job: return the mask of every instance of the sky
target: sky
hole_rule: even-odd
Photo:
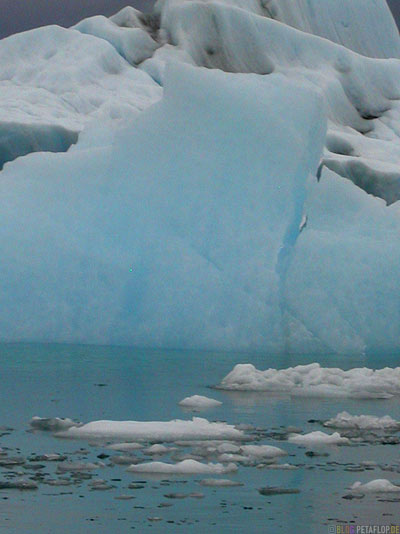
[[[154,0],[0,0],[0,38],[35,27],[50,24],[57,24],[65,26],[70,26],[88,16],[98,14],[111,15],[127,5],[131,5],[143,11],[150,11]],[[399,26],[400,26],[400,0],[388,0]]]

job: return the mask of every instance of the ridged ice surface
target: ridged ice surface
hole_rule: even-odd
[[[226,0],[222,2],[159,0],[153,13],[145,14],[128,7],[109,19],[100,16],[87,19],[68,30],[50,26],[0,40],[0,167],[6,163],[0,175],[0,339],[124,344],[192,349],[359,353],[375,350],[395,351],[400,347],[400,284],[398,279],[400,208],[400,38],[385,0],[269,0]]]

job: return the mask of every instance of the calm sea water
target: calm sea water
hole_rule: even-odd
[[[261,442],[285,448],[291,455],[283,461],[303,465],[295,471],[270,470],[242,467],[231,477],[244,483],[241,487],[215,489],[199,486],[200,476],[160,477],[171,481],[167,484],[160,479],[125,473],[125,466],[106,467],[94,473],[116,487],[108,491],[91,491],[86,479],[78,486],[54,487],[43,485],[33,492],[0,491],[0,532],[24,534],[59,534],[148,532],[219,533],[247,532],[318,533],[330,532],[339,525],[400,524],[400,502],[386,502],[394,497],[367,496],[361,500],[345,500],[346,488],[357,480],[364,482],[383,477],[400,484],[400,472],[383,471],[377,466],[361,472],[348,472],[345,464],[367,461],[395,465],[400,459],[400,445],[362,445],[331,449],[329,457],[307,457],[303,448],[269,438]],[[276,367],[281,368],[315,361],[315,356],[280,357],[267,355],[138,350],[130,348],[59,345],[0,345],[1,407],[0,425],[13,427],[11,434],[0,437],[0,447],[11,447],[10,454],[40,454],[58,452],[71,454],[71,460],[98,461],[97,455],[108,451],[80,441],[58,440],[47,433],[29,433],[29,421],[34,414],[43,417],[70,417],[84,422],[101,419],[130,420],[168,420],[176,418],[191,418],[193,414],[184,412],[176,403],[184,397],[195,394],[211,396],[223,402],[222,406],[201,414],[210,420],[224,420],[232,424],[247,423],[269,430],[291,425],[307,431],[323,429],[309,419],[325,420],[344,410],[354,414],[390,415],[400,421],[400,399],[381,400],[307,399],[261,394],[223,392],[209,389],[226,375],[236,363],[251,362],[259,368]],[[367,357],[327,357],[318,360],[323,365],[346,369],[361,366],[376,368],[399,365],[397,356],[371,355]],[[267,485],[301,489],[299,495],[261,496],[256,489]],[[202,492],[205,498],[165,499],[164,494]],[[144,489],[126,489],[134,480],[145,480]],[[117,495],[134,494],[134,500],[116,500]],[[53,474],[57,464],[47,464],[44,472]],[[7,468],[0,470],[0,479],[7,475]],[[148,521],[155,517],[162,518],[160,522]],[[166,501],[173,506],[158,507]]]

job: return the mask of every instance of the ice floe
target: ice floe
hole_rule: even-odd
[[[400,422],[395,420],[388,415],[381,417],[370,415],[364,415],[354,416],[345,411],[343,411],[333,418],[325,422],[323,426],[342,429],[374,430],[385,430],[396,431],[400,430]]]
[[[293,434],[289,436],[288,440],[289,442],[304,446],[336,445],[344,445],[350,443],[349,439],[341,436],[338,432],[331,434],[327,434],[323,432],[319,431],[315,431],[307,434]]]
[[[356,482],[349,488],[353,491],[364,493],[362,492],[369,493],[383,493],[400,492],[400,486],[395,485],[386,479],[376,479],[364,484],[359,481]]]
[[[306,365],[301,365],[284,369],[268,369],[264,371],[258,370],[253,364],[237,364],[234,368],[219,384],[217,389],[244,391],[265,391],[289,394],[293,396],[362,398],[386,398],[396,395],[400,395],[400,367],[379,369],[355,368],[348,370],[344,370],[337,368],[325,368],[316,363]]]
[[[65,430],[71,427],[80,425],[80,423],[75,422],[71,419],[67,418],[61,418],[57,417],[51,418],[43,418],[35,416],[30,420],[30,425],[35,429],[46,431],[51,431],[53,432],[58,431]]]
[[[274,446],[264,445],[245,445],[241,447],[241,453],[250,458],[261,459],[275,459],[279,457],[286,456],[287,452],[279,448]]]
[[[127,470],[131,472],[146,473],[175,474],[222,474],[237,471],[237,467],[233,462],[223,466],[221,463],[210,463],[206,464],[193,460],[188,459],[175,464],[171,464],[162,462],[151,462],[130,466]]]
[[[243,486],[243,483],[239,482],[240,481],[235,481],[228,479],[215,479],[211,478],[209,479],[204,479],[199,482],[200,485],[210,487],[230,487]]]
[[[222,402],[208,397],[197,395],[193,395],[193,396],[185,398],[178,403],[181,407],[188,408],[203,410],[216,407],[222,405]]]
[[[244,434],[233,426],[220,422],[209,422],[207,419],[195,417],[191,420],[153,421],[149,422],[133,421],[107,421],[109,420],[91,422],[79,427],[73,427],[61,432],[57,432],[57,437],[79,439],[88,439],[95,438],[106,439],[154,441],[161,442],[163,441],[168,442],[179,440],[193,440],[224,439],[233,440],[242,438]]]

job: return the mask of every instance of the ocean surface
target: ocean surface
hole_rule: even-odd
[[[345,410],[353,414],[389,415],[400,421],[400,399],[375,400],[311,399],[261,393],[233,393],[211,389],[238,363],[252,363],[261,369],[280,368],[317,361],[322,365],[347,369],[354,367],[396,367],[399,363],[398,355],[340,356],[278,356],[274,355],[148,350],[129,348],[34,344],[4,344],[0,347],[1,397],[0,426],[14,429],[0,431],[0,448],[9,448],[9,456],[66,453],[71,461],[99,462],[98,455],[115,453],[103,447],[82,441],[56,439],[50,433],[30,431],[29,421],[33,417],[68,417],[85,422],[102,419],[155,421],[190,418],[194,415],[235,424],[250,424],[265,431],[261,443],[281,447],[290,454],[281,461],[296,465],[298,469],[289,471],[261,469],[240,466],[238,472],[223,477],[242,482],[243,486],[227,488],[202,487],[198,481],[209,476],[150,476],[126,472],[126,465],[110,467],[108,459],[102,459],[106,466],[91,473],[93,479],[84,479],[70,486],[55,487],[42,484],[34,491],[0,490],[0,532],[24,534],[79,534],[83,533],[116,534],[131,532],[234,533],[310,533],[339,532],[337,526],[364,525],[400,525],[399,502],[393,494],[367,495],[362,499],[343,499],[351,484],[381,478],[400,484],[400,445],[361,442],[352,445],[327,449],[330,456],[306,456],[306,449],[279,439],[281,427],[293,426],[305,432],[320,430],[332,433],[313,420],[326,420]],[[195,394],[210,396],[223,402],[222,406],[198,414],[182,410],[177,404],[182,398]],[[265,485],[299,489],[299,494],[263,496],[257,490]],[[0,467],[0,480],[20,472],[26,477],[35,476],[29,467]],[[89,485],[96,478],[105,479],[113,488],[106,491],[93,491]],[[51,478],[56,477],[57,462],[48,462],[42,470]],[[168,494],[204,493],[203,498],[167,498]],[[117,500],[120,495],[132,495],[132,500]],[[128,485],[135,482],[141,487],[129,490]],[[371,462],[354,471],[361,462]],[[382,470],[383,463],[393,470]],[[170,461],[167,456],[159,460]]]

